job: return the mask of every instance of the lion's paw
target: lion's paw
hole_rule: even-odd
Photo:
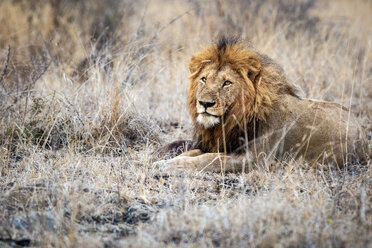
[[[179,157],[178,157],[176,158],[175,158],[167,160],[161,160],[154,163],[153,162],[152,168],[155,169],[159,170],[161,173],[172,174],[182,174],[185,170],[184,171],[185,167],[183,163],[182,164],[183,159]]]

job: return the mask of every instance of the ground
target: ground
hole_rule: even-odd
[[[166,175],[151,165],[151,154],[161,146],[177,139],[191,139],[192,123],[186,107],[188,76],[187,64],[193,53],[217,38],[219,33],[237,35],[271,57],[283,67],[290,82],[297,84],[301,96],[340,103],[350,109],[371,136],[372,128],[372,3],[368,1],[273,0],[255,1],[198,1],[142,0],[138,1],[100,0],[88,1],[2,0],[0,7],[0,246],[87,247],[233,247],[257,246],[262,247],[301,246],[365,247],[372,246],[370,235],[372,231],[372,172],[370,163],[349,165],[341,169],[328,164],[319,169],[310,169],[304,162],[291,161],[253,165],[248,172],[236,174],[220,174],[186,171],[177,175]]]

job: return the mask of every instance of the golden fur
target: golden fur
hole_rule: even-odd
[[[229,171],[244,170],[246,161],[250,163],[258,161],[262,158],[269,159],[303,158],[312,164],[334,162],[341,166],[347,162],[365,159],[368,148],[364,139],[365,135],[359,126],[357,121],[347,109],[338,104],[298,98],[295,87],[287,81],[282,69],[268,57],[259,53],[252,48],[234,39],[222,38],[217,44],[211,45],[193,56],[189,64],[190,72],[187,103],[194,125],[194,144],[192,150],[165,162],[171,167],[203,169],[214,171],[225,170]]]

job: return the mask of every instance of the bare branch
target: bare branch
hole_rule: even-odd
[[[17,103],[20,98],[26,94],[45,73],[48,69],[52,62],[52,58],[49,58],[49,62],[43,59],[39,59],[39,60],[32,57],[31,58],[31,62],[33,69],[32,74],[21,90],[22,91],[17,91],[17,93],[13,100],[12,104],[7,107],[6,111],[10,109],[13,105]]]
[[[4,62],[3,69],[0,74],[0,83],[2,86],[5,92],[7,92],[6,89],[6,88],[3,82],[3,79],[7,70],[8,65],[10,57],[10,48],[8,45],[7,51],[6,58]]]
[[[153,36],[150,40],[149,44],[152,44],[159,36],[165,29],[175,22],[180,19],[187,14],[191,13],[190,12],[190,11],[191,10],[187,11],[182,14],[181,14],[174,18],[169,22],[161,27]]]
[[[38,81],[45,73],[51,64],[52,63],[52,59],[50,59],[47,63],[44,61],[37,61],[33,59],[31,59],[33,66],[33,72],[30,80],[25,85],[21,94],[22,95]]]

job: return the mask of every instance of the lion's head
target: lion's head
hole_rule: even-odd
[[[193,56],[189,64],[190,76],[190,82],[188,92],[188,107],[194,123],[194,130],[199,148],[207,152],[220,152],[235,151],[241,144],[241,138],[245,131],[249,137],[256,127],[257,122],[264,121],[274,109],[275,102],[280,94],[290,94],[295,95],[295,88],[288,83],[280,67],[267,57],[258,53],[252,48],[236,40],[223,37],[217,43],[209,46]]]

